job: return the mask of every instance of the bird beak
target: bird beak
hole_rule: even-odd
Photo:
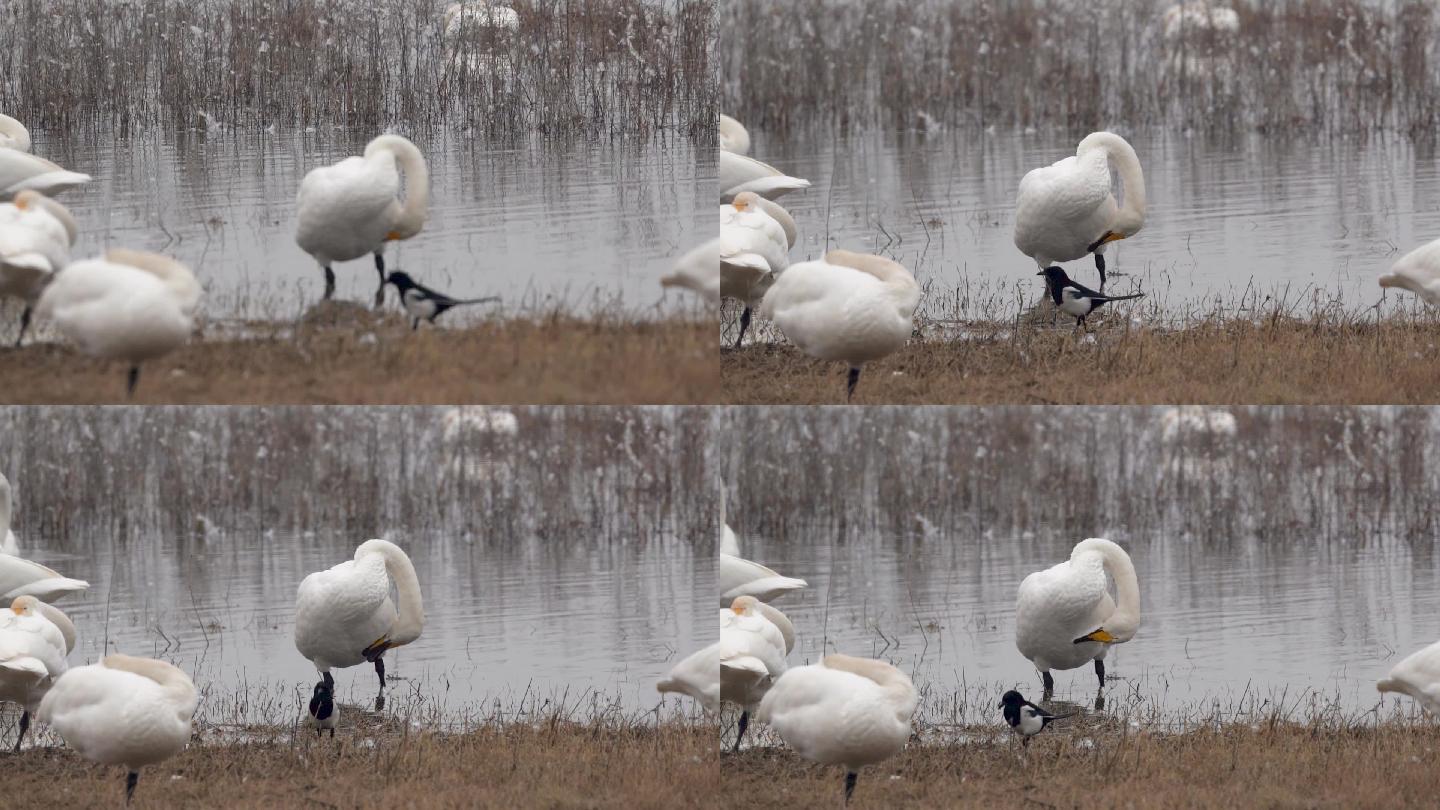
[[[1116,638],[1102,627],[1093,632],[1084,636],[1075,639],[1073,643],[1077,644],[1087,642],[1114,643]]]
[[[747,209],[748,203],[743,201],[736,201],[732,202],[732,206],[738,211],[743,211]]]
[[[1111,231],[1107,231],[1103,236],[1094,242],[1088,247],[1087,252],[1094,252],[1100,246],[1109,242],[1124,239],[1124,235]]]
[[[1041,276],[1045,275],[1045,271],[1041,270],[1043,271],[1039,271],[1034,275]]]
[[[391,231],[387,233],[386,238],[387,241],[396,241],[402,239],[401,234],[397,231]]]

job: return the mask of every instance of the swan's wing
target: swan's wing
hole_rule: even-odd
[[[716,302],[720,299],[721,276],[718,254],[721,241],[717,238],[708,241],[681,256],[671,273],[659,279],[663,287],[675,286],[688,288]]]
[[[21,558],[8,555],[0,555],[0,600],[8,601],[24,595],[34,596],[42,601],[50,603],[67,594],[89,589],[88,583],[81,580],[66,578],[46,566]]]
[[[722,200],[729,201],[741,193],[749,191],[769,200],[775,200],[791,192],[808,188],[812,185],[809,180],[782,175],[778,176],[759,178],[742,183],[727,189],[722,195]]]
[[[0,149],[0,200],[9,200],[22,191],[33,190],[49,196],[88,182],[92,179],[89,175],[68,171],[49,161],[30,154],[10,149]]]
[[[1436,642],[1408,656],[1393,667],[1388,676],[1377,683],[1377,687],[1381,692],[1392,691],[1407,694],[1419,701],[1430,713],[1440,713],[1440,642]]]
[[[722,607],[727,607],[739,596],[748,595],[767,602],[789,591],[806,587],[808,583],[802,579],[784,577],[758,563],[722,553],[720,557],[719,581]]]
[[[705,710],[711,712],[718,711],[720,700],[720,644],[716,642],[687,657],[675,665],[664,679],[657,683],[657,691],[686,694],[700,702]]]
[[[399,205],[400,177],[392,156],[387,153],[370,158],[349,157],[333,165],[314,168],[303,178],[297,200],[297,243],[308,252],[327,255],[341,260],[363,254],[383,238],[391,220],[392,209]]]

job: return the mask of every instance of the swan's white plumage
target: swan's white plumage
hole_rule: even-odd
[[[807,587],[806,580],[782,576],[764,565],[728,554],[722,552],[719,561],[720,606],[725,607],[732,605],[735,599],[742,596],[752,596],[763,602],[769,602],[789,591]]]
[[[777,276],[761,302],[759,314],[774,321],[789,340],[806,353],[821,359],[844,362],[854,368],[902,349],[913,331],[913,315],[922,294],[913,276],[903,266],[882,257],[832,249],[823,259],[794,264]]]
[[[0,296],[12,296],[33,302],[38,295],[45,279],[69,263],[71,247],[75,241],[77,229],[74,219],[63,205],[33,191],[23,191],[11,203],[0,203]]]
[[[200,287],[188,268],[167,257],[139,251],[112,249],[103,257],[77,261],[57,273],[41,295],[36,308],[37,317],[53,321],[62,334],[86,354],[138,364],[175,350],[188,340],[193,328],[193,315],[200,296]]]
[[[443,30],[445,37],[451,39],[459,37],[470,31],[485,29],[512,32],[519,29],[520,21],[518,13],[512,8],[505,6],[492,4],[483,0],[472,0],[464,3],[453,3],[447,6],[443,15]]]
[[[1397,288],[1404,289],[1416,294],[1428,305],[1440,307],[1440,238],[1412,250],[1393,264],[1389,272],[1380,276],[1379,285],[1383,288]]]
[[[380,135],[367,145],[363,156],[348,157],[333,165],[314,168],[304,176],[297,199],[298,219],[296,242],[324,266],[361,257],[381,250],[387,241],[411,238],[422,230],[428,211],[428,171],[422,154],[408,139],[395,135]],[[399,198],[403,168],[406,199]]]
[[[726,524],[722,524],[722,534],[720,544],[720,553],[724,555],[728,555],[736,558],[740,558],[740,552],[738,538],[735,532]]]
[[[1208,34],[1226,34],[1238,32],[1240,25],[1240,19],[1236,11],[1230,7],[1212,5],[1202,0],[1187,0],[1166,10],[1161,19],[1161,26],[1165,39],[1172,42],[1179,40],[1183,36],[1194,36]]]
[[[718,237],[708,241],[685,253],[676,262],[671,273],[661,277],[660,282],[663,287],[678,287],[690,289],[712,303],[719,303],[721,296],[721,276],[719,254],[721,241]]]
[[[32,145],[28,131],[20,121],[4,114],[0,114],[0,148],[8,148],[23,152],[29,152]]]
[[[750,304],[756,301],[767,285],[761,285],[761,280],[772,274],[785,270],[789,265],[788,253],[792,239],[785,226],[763,203],[779,208],[776,204],[763,200],[753,193],[747,192],[737,196],[732,204],[720,205],[720,293],[722,297],[735,298]]]
[[[1042,268],[1083,257],[1090,252],[1090,246],[1110,234],[1112,239],[1130,237],[1144,225],[1146,197],[1143,172],[1133,149],[1122,137],[1108,132],[1096,132],[1082,140],[1075,156],[1067,157],[1050,166],[1034,169],[1023,177],[1019,187],[1015,217],[1014,244]],[[1101,243],[1094,252],[1104,253],[1105,243]]]
[[[720,150],[719,157],[720,203],[729,203],[739,194],[749,190],[766,199],[774,200],[790,192],[807,188],[811,185],[809,181],[788,176],[771,166],[747,156],[728,151]]]
[[[1223,409],[1192,405],[1169,408],[1161,414],[1161,439],[1168,443],[1183,441],[1190,438],[1206,436],[1218,438],[1226,438],[1233,437],[1237,431],[1236,419],[1232,413]]]
[[[738,704],[752,711],[773,683],[786,669],[785,659],[790,646],[779,622],[789,628],[789,622],[778,610],[762,604],[753,597],[742,596],[733,601],[731,608],[720,609],[720,684],[722,700]]]
[[[747,129],[737,120],[724,114],[719,114],[719,145],[722,150],[741,155],[748,154],[750,147],[750,140]]]
[[[198,694],[189,676],[173,665],[157,660],[117,654],[106,657],[98,664],[73,668],[60,677],[42,700],[37,715],[83,757],[106,765],[122,765],[132,771],[181,753],[190,737],[192,718],[198,703]]]
[[[1017,594],[1016,641],[1018,650],[1041,671],[1072,669],[1105,656],[1109,645],[1096,641],[1074,643],[1077,639],[1103,628],[1119,643],[1130,640],[1138,628],[1140,617],[1138,581],[1128,554],[1118,545],[1106,539],[1092,538],[1075,545],[1069,560],[1029,575],[1022,581]],[[1110,596],[1106,570],[1115,579],[1119,604]]]
[[[33,597],[22,597],[15,600],[10,608],[0,609],[0,702],[15,702],[29,711],[35,711],[44,695],[67,669],[66,657],[74,645],[75,636],[73,624],[57,609],[40,603]]]
[[[12,600],[18,597],[28,595],[47,603],[52,603],[68,594],[80,592],[89,588],[88,582],[64,577],[52,569],[29,560],[7,554],[0,556],[0,600]]]
[[[720,679],[720,660],[721,642],[716,642],[694,653],[677,663],[662,680],[657,683],[657,691],[685,694],[697,700],[707,712],[717,712],[720,707],[721,684]]]
[[[820,664],[791,668],[773,684],[759,705],[757,720],[768,724],[802,757],[824,764],[842,765],[852,772],[900,753],[911,733],[910,723],[918,701],[916,690],[906,674],[884,662],[830,654]]]
[[[31,190],[50,196],[91,181],[90,175],[68,171],[48,160],[14,148],[0,148],[0,201],[10,200],[22,191]]]
[[[1440,715],[1440,642],[1436,642],[1408,656],[1393,667],[1387,677],[1377,682],[1377,691],[1399,693],[1408,695],[1420,703],[1424,709],[1432,714]]]
[[[18,541],[10,527],[12,518],[13,503],[11,486],[8,480],[4,475],[0,473],[0,555],[16,556],[20,553]]]
[[[388,639],[390,646],[401,646],[419,638],[423,625],[423,607],[419,584],[412,564],[400,547],[385,540],[369,540],[359,546],[353,559],[307,576],[298,587],[294,635],[297,649],[322,672],[356,665],[367,661],[362,651],[382,639]],[[390,597],[392,578],[396,587],[399,606]]]

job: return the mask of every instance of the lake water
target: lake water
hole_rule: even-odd
[[[422,584],[426,617],[422,638],[385,655],[391,706],[422,705],[452,719],[565,705],[580,720],[606,709],[630,714],[662,703],[653,685],[679,658],[715,640],[714,614],[699,607],[714,578],[713,544],[700,551],[690,539],[713,528],[712,492],[684,493],[690,469],[661,462],[667,455],[689,453],[704,417],[661,409],[514,410],[516,433],[468,427],[446,434],[448,409],[183,409],[0,409],[0,457],[16,490],[15,529],[25,555],[92,584],[88,593],[58,601],[80,630],[70,665],[93,662],[108,650],[160,657],[187,670],[207,696],[208,720],[289,722],[318,676],[292,643],[295,592],[303,576],[352,558],[356,546],[371,536],[385,536],[407,549]],[[370,705],[377,691],[376,673],[368,665],[334,671],[342,703]],[[691,705],[671,699],[668,711],[691,711]]]
[[[386,247],[387,269],[403,269],[422,282],[458,297],[503,296],[503,308],[478,307],[447,321],[556,308],[585,314],[606,306],[648,317],[693,305],[682,296],[668,295],[662,306],[658,279],[684,251],[712,236],[715,217],[708,197],[702,203],[700,190],[715,173],[714,162],[684,138],[589,141],[528,140],[496,144],[443,128],[429,138],[406,132],[426,156],[431,176],[430,218],[419,236]],[[74,256],[91,256],[112,245],[166,252],[191,266],[205,288],[204,310],[211,318],[293,318],[320,299],[324,279],[316,262],[295,244],[295,196],[307,170],[360,153],[376,132],[329,128],[277,132],[227,129],[147,132],[129,138],[81,133],[66,139],[35,132],[35,152],[95,178],[91,184],[60,195],[82,227]],[[371,258],[336,264],[338,299],[370,302],[378,281]]]
[[[1163,721],[1245,718],[1283,703],[1300,720],[1324,708],[1355,715],[1380,703],[1373,683],[1406,655],[1440,638],[1440,564],[1432,534],[1410,505],[1435,496],[1433,416],[1422,409],[1235,409],[1236,437],[1163,438],[1163,408],[1060,409],[888,409],[853,417],[825,409],[799,409],[764,420],[754,408],[731,411],[746,431],[724,466],[732,482],[728,514],[746,555],[811,586],[775,601],[797,627],[792,666],[835,652],[881,657],[908,671],[926,694],[920,716],[929,723],[993,722],[999,694],[1010,687],[1039,695],[1041,679],[1013,642],[1016,589],[1025,576],[1067,559],[1074,544],[1089,536],[1107,537],[1126,547],[1139,574],[1143,621],[1137,636],[1108,654],[1107,707]],[[1092,667],[1055,673],[1056,699],[1091,705],[1098,689]],[[778,471],[777,459],[795,457],[802,445],[807,461],[802,470]],[[776,492],[782,473],[791,492]]]
[[[1250,306],[1271,295],[1308,310],[1316,292],[1323,303],[1337,298],[1346,309],[1362,309],[1381,299],[1376,278],[1404,253],[1440,235],[1440,156],[1433,146],[1396,138],[1306,140],[1253,135],[1219,139],[1180,134],[1132,136],[1123,130],[1140,156],[1147,182],[1148,216],[1141,233],[1111,246],[1106,255],[1115,293],[1143,290],[1161,317],[1208,314],[1222,301],[1229,316],[1248,288]],[[931,285],[921,309],[932,318],[1006,317],[1038,298],[1043,290],[1033,262],[1012,243],[1015,191],[1025,172],[1073,154],[1082,133],[941,130],[935,133],[873,131],[839,138],[818,127],[782,141],[752,130],[752,155],[813,183],[809,190],[781,198],[801,230],[791,261],[814,258],[835,246],[887,254],[911,268],[922,285]],[[1098,280],[1091,258],[1065,264],[1072,277],[1093,287]],[[1413,305],[1413,297],[1391,295],[1392,306]]]

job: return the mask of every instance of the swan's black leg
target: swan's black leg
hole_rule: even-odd
[[[134,365],[129,370],[127,374],[127,397],[132,399],[139,380],[140,374],[140,365]]]
[[[1105,667],[1102,659],[1095,659],[1094,663],[1094,667],[1099,683],[1100,688],[1104,689],[1105,683]]]
[[[129,805],[132,799],[138,780],[139,772],[131,771],[127,774],[126,781],[126,804]]]
[[[333,692],[334,688],[334,680],[332,674],[328,671],[322,673],[322,678],[327,688]]]
[[[331,738],[334,739],[335,735],[335,729],[333,726],[329,729]]]
[[[845,779],[845,802],[847,806],[851,799],[858,777],[857,772],[847,772]]]
[[[848,371],[847,384],[847,402],[851,401],[861,373],[861,369],[857,367],[853,367]]]
[[[23,739],[28,729],[30,716],[28,711],[23,711],[19,723],[19,734],[13,750],[16,754],[19,752]]]
[[[1053,678],[1049,671],[1042,671],[1042,676],[1043,694],[1044,692],[1043,700],[1049,700],[1053,692],[1054,685]]]
[[[374,665],[380,684],[380,688],[383,693],[385,686],[385,669],[382,657],[377,655],[374,660]]]
[[[22,312],[20,320],[20,330],[14,345],[18,348],[21,344],[25,333],[30,323],[32,314],[32,307],[27,303]]]
[[[734,348],[739,349],[743,342],[743,337],[751,322],[752,316],[751,308],[747,305],[743,308],[740,320],[740,329]]]
[[[329,265],[322,266],[325,279],[325,290],[323,300],[330,300],[334,294],[335,288],[335,277],[333,271]]]
[[[379,277],[379,285],[375,298],[375,308],[379,308],[383,306],[385,289],[385,273],[383,256],[381,252],[375,252],[375,264]]]
[[[739,721],[738,733],[736,741],[732,749],[732,753],[738,752],[740,748],[743,737],[748,727],[748,711],[742,711]]]
[[[1096,267],[1099,273],[1100,281],[1099,291],[1103,293],[1106,281],[1105,262],[1103,255],[1099,253],[1093,253]]]

